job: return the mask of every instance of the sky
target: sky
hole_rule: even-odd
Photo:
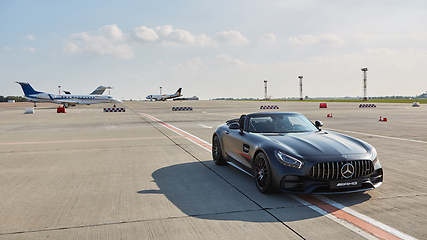
[[[58,86],[74,94],[88,94],[100,85],[113,87],[110,94],[119,99],[143,99],[150,94],[166,93],[170,94],[182,87],[182,94],[187,97],[197,96],[201,99],[228,97],[239,98],[264,98],[264,79],[268,85],[268,96],[275,98],[299,97],[299,76],[303,76],[303,96],[314,97],[352,97],[363,96],[363,73],[360,68],[367,68],[367,96],[412,96],[424,93],[427,89],[427,0],[361,0],[357,1],[341,0],[265,0],[261,1],[245,0],[195,0],[165,1],[161,0],[121,1],[43,1],[0,0],[0,96],[23,96],[22,90],[15,81],[29,82],[36,90],[58,94]]]

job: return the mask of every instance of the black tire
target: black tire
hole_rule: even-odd
[[[271,168],[268,160],[266,156],[263,152],[261,152],[256,155],[253,165],[253,167],[255,182],[257,189],[262,193],[267,194],[272,193],[274,192],[274,188],[272,182],[272,177]]]
[[[227,163],[224,158],[222,154],[222,151],[220,143],[219,138],[216,134],[213,138],[212,147],[212,154],[213,160],[216,165],[226,165]]]

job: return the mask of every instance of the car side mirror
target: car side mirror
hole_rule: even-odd
[[[232,123],[229,125],[229,129],[239,129],[239,124],[237,123]]]
[[[318,127],[318,128],[323,126],[323,123],[320,121],[316,120],[315,122],[315,126]]]

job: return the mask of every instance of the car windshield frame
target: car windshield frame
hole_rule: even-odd
[[[309,120],[303,115],[298,113],[258,113],[246,116],[246,126],[247,132],[256,133],[278,133],[276,134],[285,133],[313,132],[319,131],[320,130]]]

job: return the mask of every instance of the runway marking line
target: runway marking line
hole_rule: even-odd
[[[211,144],[199,138],[180,129],[175,127],[156,118],[150,115],[143,113],[143,115],[159,123],[165,127],[182,136],[186,138],[196,144],[209,151],[211,151]]]
[[[132,138],[125,138],[105,139],[101,139],[81,140],[71,140],[49,141],[29,142],[20,142],[4,143],[0,143],[0,147],[2,145],[17,145],[36,144],[45,144],[64,143],[70,143],[89,142],[98,142],[117,141],[121,141],[140,140],[145,140],[160,139],[164,139],[168,137],[152,137]],[[184,136],[175,136],[171,138],[181,138]]]
[[[308,203],[326,212],[329,218],[333,217],[338,218],[333,221],[337,222],[355,232],[365,238],[375,237],[381,239],[416,239],[408,235],[386,225],[376,221],[368,217],[353,210],[349,211],[342,208],[348,208],[344,206],[336,206],[339,204],[331,204],[333,201],[323,196],[316,197],[312,195],[300,195],[293,197],[293,198],[306,206],[308,201]],[[164,122],[150,115],[143,113],[143,115],[157,122],[165,127],[182,136],[210,152],[212,148],[211,144],[174,126]],[[364,231],[361,233],[351,228],[347,224],[342,224],[337,219],[341,219]],[[378,224],[370,224],[373,220]]]
[[[395,140],[407,141],[411,142],[422,143],[427,143],[426,141],[416,140],[401,138],[385,136],[372,134],[367,133],[363,133],[351,131],[335,129],[327,128],[325,129],[328,130],[340,132],[350,133],[363,135],[375,137],[390,139]]]

